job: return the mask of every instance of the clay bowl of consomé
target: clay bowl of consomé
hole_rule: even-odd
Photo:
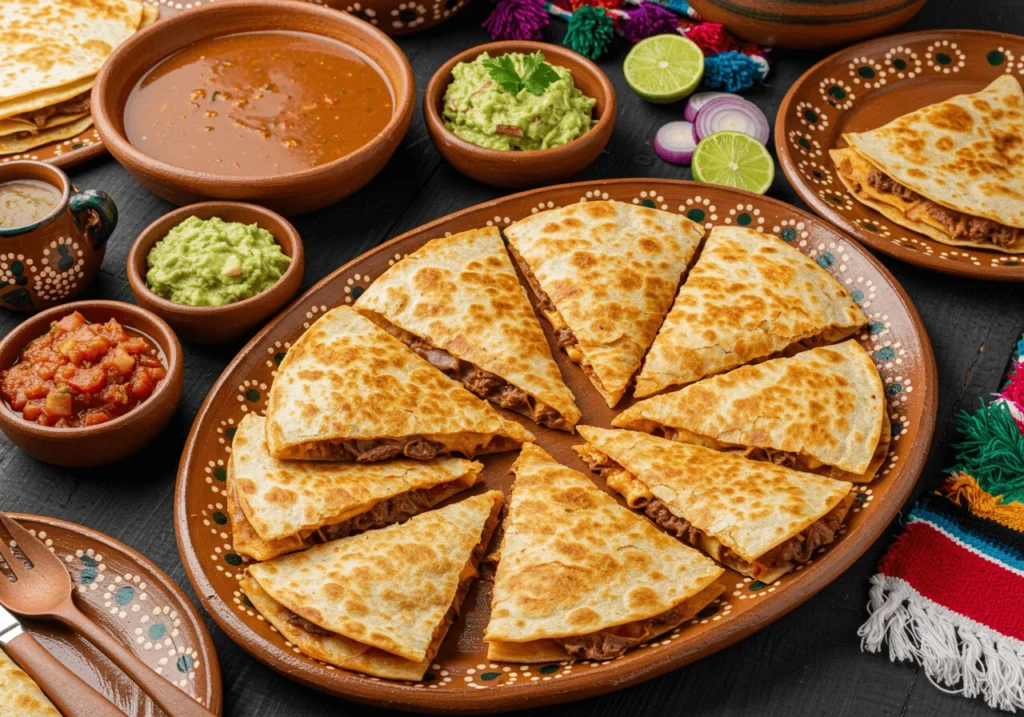
[[[226,0],[172,15],[138,33],[117,48],[102,67],[92,92],[92,109],[97,130],[113,156],[146,188],[179,206],[211,199],[252,201],[290,216],[317,209],[346,197],[368,183],[386,164],[408,129],[415,102],[414,76],[403,52],[383,32],[351,15],[309,3],[277,0]]]
[[[444,159],[458,171],[478,181],[499,187],[522,188],[562,182],[579,173],[595,161],[609,141],[615,124],[617,105],[615,91],[607,77],[593,62],[575,52],[552,44],[528,41],[501,41],[473,47],[451,58],[430,79],[424,95],[423,110],[429,134]],[[443,115],[445,94],[453,79],[452,69],[460,62],[472,62],[485,51],[492,59],[510,53],[532,54],[541,51],[547,63],[570,70],[576,87],[586,95],[597,100],[591,113],[595,123],[588,131],[563,145],[535,150],[504,150],[481,147],[456,135],[445,123]]]

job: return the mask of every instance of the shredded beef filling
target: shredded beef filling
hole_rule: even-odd
[[[330,637],[333,633],[282,607],[286,614],[286,621],[295,628],[302,630],[313,635]]]
[[[954,240],[963,241],[980,244],[991,243],[1003,248],[1009,248],[1024,236],[1024,229],[1007,226],[989,219],[968,215],[945,207],[922,197],[912,190],[900,184],[875,167],[868,175],[868,183],[880,192],[892,194],[909,202],[925,201],[924,209],[933,218],[940,222]]]
[[[385,438],[366,440],[355,439],[342,441],[341,445],[348,454],[355,460],[361,462],[372,462],[390,459],[400,455],[419,460],[431,460],[440,455],[447,455],[447,450],[442,444],[433,442],[419,437],[410,437],[403,439],[391,439]]]
[[[90,92],[85,92],[64,102],[35,110],[20,116],[41,128],[49,118],[56,116],[77,115],[87,113],[90,109]]]
[[[555,335],[558,345],[563,348],[567,348],[578,344],[578,341],[571,330],[568,327],[555,330]]]
[[[586,635],[563,638],[557,640],[566,650],[570,657],[574,659],[603,660],[612,659],[621,655],[628,649],[642,643],[680,620],[684,616],[685,605],[679,605],[659,615],[646,620],[629,623]]]
[[[321,528],[318,532],[325,542],[347,537],[359,533],[397,523],[401,523],[431,507],[447,496],[453,487],[449,484],[443,484],[432,487],[408,492],[378,503],[370,510],[340,523]]]

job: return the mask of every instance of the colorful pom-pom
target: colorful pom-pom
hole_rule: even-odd
[[[574,12],[569,20],[566,34],[564,40],[564,44],[580,54],[593,60],[600,58],[609,50],[615,36],[614,25],[611,17],[603,8],[588,6],[583,6]]]
[[[705,56],[710,56],[738,49],[735,39],[726,32],[721,23],[704,22],[693,26],[685,31],[685,36],[701,48]]]
[[[768,71],[768,63],[764,58],[757,56],[749,56],[733,50],[706,58],[703,84],[706,88],[721,90],[734,93],[747,89],[766,76]]]
[[[499,0],[489,17],[484,21],[483,26],[490,34],[493,40],[540,40],[542,36],[542,28],[549,23],[550,17],[545,8],[543,0]]]
[[[621,30],[624,38],[631,43],[635,43],[652,36],[660,34],[671,33],[676,30],[679,20],[678,16],[672,11],[652,2],[644,2],[634,9],[627,10],[628,16],[628,21],[622,24]]]

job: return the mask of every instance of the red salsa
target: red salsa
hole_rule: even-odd
[[[151,395],[166,374],[156,346],[144,336],[128,332],[115,318],[103,323],[89,323],[76,311],[53,323],[48,333],[32,341],[22,350],[17,362],[11,368],[0,373],[0,396],[27,420],[44,426],[81,427],[101,424],[127,413]]]

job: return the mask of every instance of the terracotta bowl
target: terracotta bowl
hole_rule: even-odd
[[[607,77],[593,62],[570,50],[552,44],[528,41],[505,41],[481,45],[467,50],[451,58],[431,78],[424,94],[423,111],[430,136],[445,160],[460,172],[478,181],[499,187],[522,188],[562,182],[577,174],[595,161],[609,141],[615,124],[617,105],[615,91]],[[541,50],[549,63],[567,68],[572,72],[576,86],[587,95],[596,99],[593,115],[598,121],[587,133],[562,146],[536,151],[505,151],[483,148],[458,137],[445,126],[442,116],[444,94],[452,80],[452,68],[460,62],[471,61],[485,51],[493,57],[512,52],[529,54]]]
[[[29,318],[8,334],[0,343],[0,370],[9,368],[16,360],[21,350],[32,340],[46,333],[52,323],[77,310],[90,322],[103,322],[113,318],[126,327],[142,332],[156,344],[162,352],[168,374],[150,397],[128,413],[103,424],[80,428],[45,427],[25,420],[0,400],[0,429],[15,445],[39,460],[56,465],[70,467],[87,467],[107,464],[136,452],[156,436],[167,424],[175,412],[180,399],[183,383],[183,357],[180,343],[171,328],[155,314],[134,305],[118,301],[88,300],[53,307]]]
[[[410,2],[404,0],[322,0],[325,5],[348,12],[379,28],[386,33],[393,36],[408,34],[433,28],[453,16],[467,5],[469,0],[429,0],[417,2]]]
[[[706,20],[724,24],[728,31],[745,40],[769,46],[792,49],[814,49],[846,45],[864,38],[889,32],[909,21],[924,5],[927,0],[692,0],[691,5]]]
[[[248,335],[264,324],[293,298],[300,287],[304,271],[304,250],[300,235],[291,223],[277,213],[256,205],[237,202],[207,202],[179,208],[156,220],[141,232],[130,249],[127,260],[127,277],[138,304],[163,318],[183,340],[199,343],[214,343],[232,341]],[[189,306],[162,298],[150,289],[145,279],[148,270],[147,257],[153,246],[175,226],[192,216],[202,219],[218,217],[227,222],[254,223],[271,232],[283,251],[292,261],[282,277],[264,292],[245,300],[221,306]]]
[[[92,92],[92,110],[97,130],[108,149],[133,177],[154,193],[175,204],[184,205],[210,199],[254,201],[290,216],[333,204],[364,186],[383,168],[407,132],[415,105],[415,88],[411,67],[399,47],[378,29],[350,15],[310,3],[300,3],[283,0],[226,0],[169,16],[138,33],[117,48],[103,65]],[[390,122],[372,141],[347,156],[307,170],[262,176],[227,176],[189,170],[158,161],[131,145],[126,136],[123,115],[128,96],[141,77],[164,58],[195,42],[225,34],[279,30],[313,33],[343,42],[367,55],[385,75],[394,93],[394,113]]]

